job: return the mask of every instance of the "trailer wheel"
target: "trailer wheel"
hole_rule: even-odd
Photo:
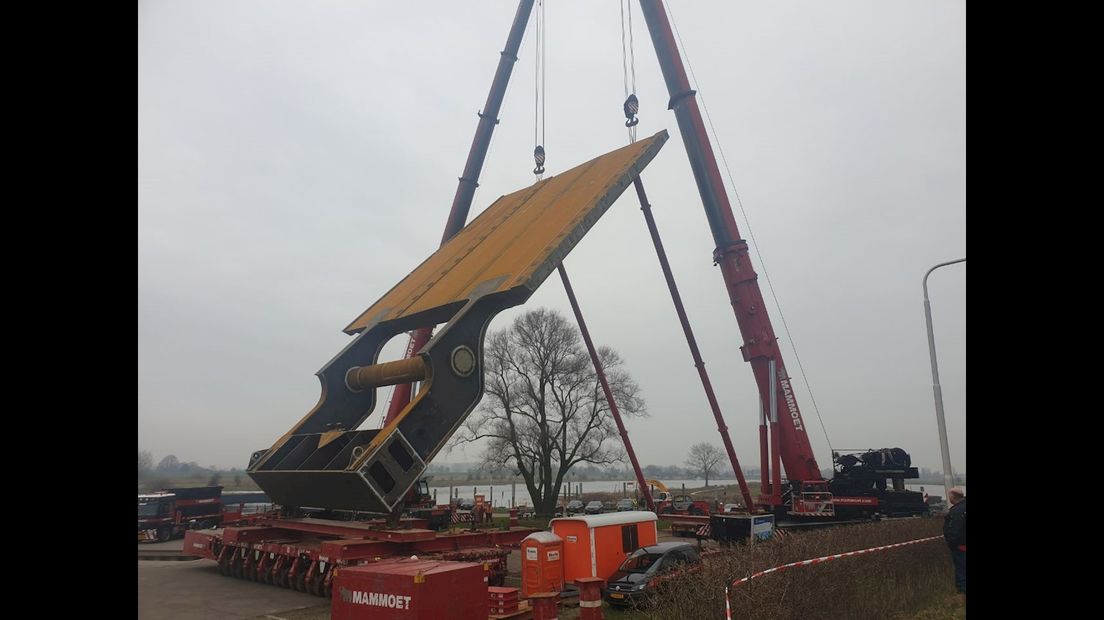
[[[289,588],[288,578],[288,574],[290,567],[290,563],[286,563],[275,573],[273,578],[275,585],[285,588]]]
[[[243,571],[243,561],[235,550],[232,558],[230,562],[230,575],[236,578],[241,578]]]
[[[157,540],[161,542],[169,541],[172,537],[172,531],[171,526],[163,525],[157,528]]]
[[[692,505],[689,509],[689,513],[692,515],[696,515],[700,516],[706,514],[702,509],[695,505]]]
[[[221,575],[226,576],[230,576],[230,555],[232,555],[228,553],[226,554],[222,554],[218,562],[218,570]]]
[[[296,575],[294,579],[293,588],[297,591],[302,592],[306,592],[306,584],[305,580],[306,574],[306,570],[304,569],[299,571]]]

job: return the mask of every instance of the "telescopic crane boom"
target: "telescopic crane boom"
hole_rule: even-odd
[[[741,349],[744,360],[751,364],[762,403],[776,402],[785,408],[779,416],[783,421],[775,425],[781,462],[790,480],[818,480],[822,479],[790,381],[748,251],[748,245],[739,232],[702,117],[682,63],[663,4],[658,0],[641,0],[641,6],[670,96],[669,108],[674,111],[716,246],[713,254],[714,262],[719,265],[744,343]],[[781,503],[781,489],[772,488],[771,504]],[[774,376],[770,374],[770,360],[774,361]]]

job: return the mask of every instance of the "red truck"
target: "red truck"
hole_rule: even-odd
[[[183,536],[185,531],[191,529],[206,529],[250,519],[249,515],[258,512],[249,509],[257,505],[271,503],[263,493],[235,494],[230,502],[231,496],[223,497],[221,486],[187,488],[171,488],[148,494],[138,495],[137,521],[138,541],[165,541]]]

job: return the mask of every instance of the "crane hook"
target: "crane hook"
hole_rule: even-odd
[[[534,175],[539,175],[545,173],[544,165],[546,158],[544,147],[539,145],[534,148],[534,157],[536,165],[533,171]]]
[[[636,115],[639,111],[639,102],[635,94],[630,94],[622,106],[627,120],[624,126],[631,127],[635,126],[640,122]]]

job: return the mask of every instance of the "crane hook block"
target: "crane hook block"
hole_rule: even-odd
[[[635,126],[639,123],[639,119],[635,117],[639,111],[639,102],[635,94],[630,94],[623,105],[623,110],[627,120],[625,124],[626,127],[631,127]]]
[[[655,156],[669,136],[665,130],[653,136],[601,156],[561,174],[498,199],[344,329],[354,339],[317,373],[322,389],[318,403],[269,448],[252,452],[247,472],[277,504],[388,513],[393,511],[482,398],[484,338],[491,320],[501,311],[525,302]],[[410,403],[383,429],[359,430],[375,408],[377,387],[420,380],[420,389]],[[439,325],[433,338],[410,359],[381,363],[376,360],[385,344],[395,336],[417,328]]]
[[[534,158],[536,166],[533,173],[539,175],[545,173],[544,164],[546,160],[545,150],[542,145],[537,145],[534,150]]]

